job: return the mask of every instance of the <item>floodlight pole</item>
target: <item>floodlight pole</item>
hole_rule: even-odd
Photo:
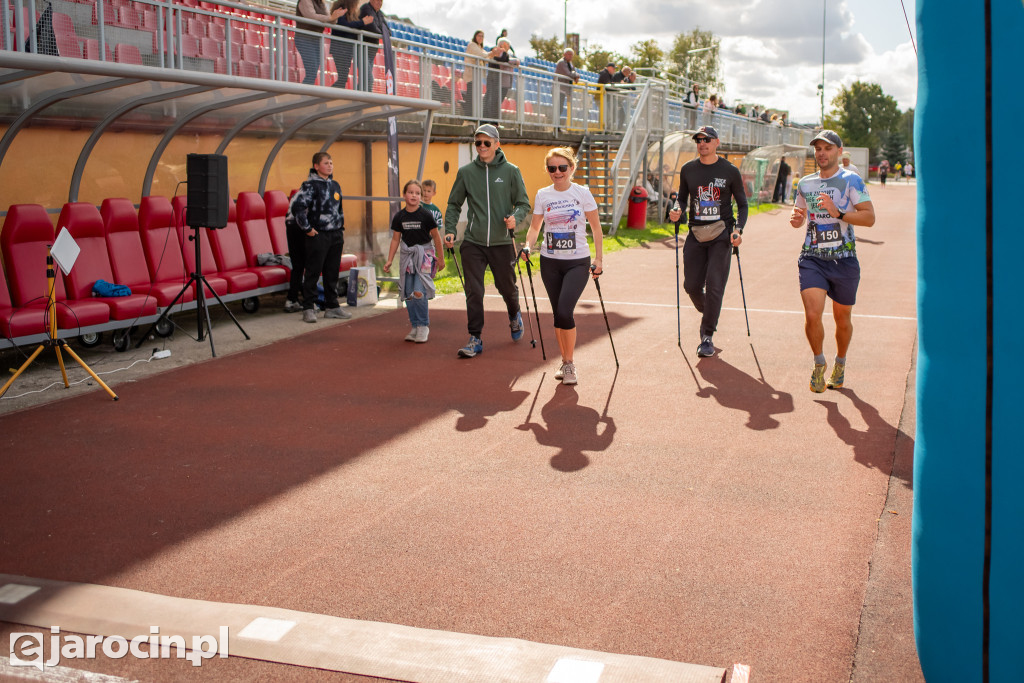
[[[567,38],[567,4],[568,0],[563,0],[563,48],[568,47]]]
[[[825,78],[825,66],[826,26],[827,0],[823,0],[823,20],[822,43],[822,77],[820,87],[821,109],[821,124],[823,129],[825,125],[824,116],[825,116],[824,111],[825,107],[824,102],[825,90],[824,92]]]

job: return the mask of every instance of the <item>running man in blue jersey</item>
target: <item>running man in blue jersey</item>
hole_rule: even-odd
[[[814,366],[810,382],[811,391],[821,393],[827,388],[840,388],[844,384],[846,357],[852,335],[852,311],[860,278],[860,267],[856,255],[854,226],[871,227],[875,221],[874,209],[863,181],[858,175],[842,168],[839,163],[843,145],[839,134],[827,129],[822,131],[811,141],[819,171],[799,180],[797,201],[789,219],[794,229],[806,225],[806,236],[798,262],[801,296],[805,312],[805,332],[814,356]],[[822,319],[826,295],[833,300],[833,315],[835,320],[837,350],[831,379],[825,382],[826,360],[823,353],[824,329]]]

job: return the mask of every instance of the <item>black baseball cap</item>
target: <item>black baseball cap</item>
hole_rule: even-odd
[[[814,141],[821,140],[840,148],[844,147],[841,137],[834,131],[829,129],[825,129],[820,132],[809,142],[812,147]]]
[[[691,137],[695,139],[699,136],[704,136],[710,139],[719,139],[719,136],[715,128],[711,126],[702,126],[695,131]]]

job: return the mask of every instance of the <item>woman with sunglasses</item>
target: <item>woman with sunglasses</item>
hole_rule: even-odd
[[[544,162],[553,184],[539,190],[535,196],[533,220],[520,256],[525,260],[529,258],[530,246],[537,240],[543,222],[545,232],[540,259],[540,273],[554,313],[555,334],[561,354],[561,364],[554,377],[567,385],[577,385],[578,378],[574,358],[576,331],[573,315],[574,309],[586,285],[588,274],[596,279],[602,272],[603,236],[599,219],[597,204],[588,187],[571,183],[577,162],[573,149],[564,147],[550,149]],[[591,262],[586,230],[589,222],[596,252],[591,273]]]

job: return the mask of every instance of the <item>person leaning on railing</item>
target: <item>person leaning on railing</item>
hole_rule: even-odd
[[[338,77],[333,87],[345,88],[349,72],[353,59],[354,43],[349,41],[357,41],[360,35],[354,30],[364,30],[374,21],[371,16],[359,17],[359,0],[335,0],[331,7],[331,16],[335,21],[335,26],[331,31],[333,36],[339,40],[330,40],[330,52],[333,57]]]
[[[322,0],[298,0],[296,7],[296,25],[298,29],[295,33],[295,46],[302,60],[305,73],[302,84],[314,84],[321,65],[321,49],[322,34],[326,24],[334,23]]]

